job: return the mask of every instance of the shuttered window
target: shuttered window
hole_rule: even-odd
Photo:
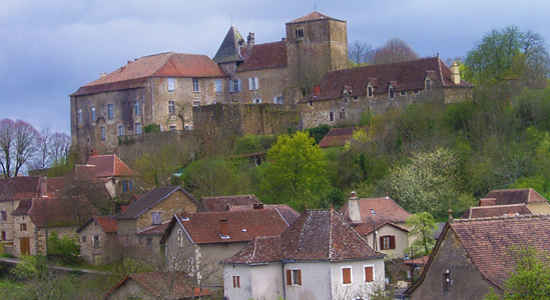
[[[345,284],[350,284],[352,283],[351,272],[351,267],[344,267],[346,268],[342,268],[342,283]]]
[[[383,250],[388,250],[395,249],[396,247],[395,240],[395,236],[389,235],[385,235],[387,236],[381,236],[380,239],[380,249]]]
[[[233,276],[233,288],[240,288],[240,276]]]
[[[365,266],[364,268],[365,278],[365,282],[370,282],[374,281],[374,268],[371,266]]]
[[[286,281],[287,285],[300,285],[301,287],[302,283],[301,270],[297,269],[293,269],[295,270],[287,270],[286,273]]]
[[[287,285],[292,285],[292,280],[291,276],[292,272],[291,270],[287,270],[286,273],[286,279]]]

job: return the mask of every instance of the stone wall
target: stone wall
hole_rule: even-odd
[[[95,222],[92,222],[79,233],[80,251],[82,258],[87,262],[91,264],[109,264],[119,259],[120,255],[120,247],[116,233],[105,234],[100,225]],[[99,237],[99,247],[94,249],[93,239],[94,235]]]
[[[282,96],[285,103],[291,104],[295,103],[295,99],[292,99],[288,89],[289,83],[288,72],[288,68],[274,68],[270,69],[266,69],[242,72],[237,73],[235,77],[241,79],[241,92],[229,94],[232,103],[252,104],[255,99],[261,99],[263,103],[273,103],[275,97]],[[257,77],[259,82],[259,88],[256,90],[250,90],[249,83],[249,78],[253,77]]]
[[[170,221],[175,214],[184,212],[193,213],[197,211],[197,205],[186,195],[180,191],[176,191],[156,205],[148,210],[140,216],[138,218],[136,221],[136,225],[137,233],[153,225],[152,222],[152,212],[161,212],[161,224]]]

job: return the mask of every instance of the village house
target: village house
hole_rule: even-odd
[[[254,195],[250,194],[246,195],[235,195],[219,196],[201,197],[201,211],[224,211],[231,210],[231,207],[236,206],[252,206],[256,204],[261,204],[260,200]]]
[[[116,285],[107,292],[104,298],[106,300],[126,300],[130,299],[153,300],[157,299],[176,300],[201,299],[207,299],[212,293],[208,290],[194,287],[190,279],[182,272],[167,273],[159,272],[149,272],[147,273],[140,273],[128,275]]]
[[[322,148],[338,147],[342,147],[346,145],[346,143],[350,142],[353,136],[353,132],[357,129],[353,127],[345,127],[343,128],[331,128],[327,134],[319,141],[319,147]]]
[[[522,216],[506,216],[485,218],[459,219],[448,222],[445,227],[418,281],[405,292],[412,300],[417,299],[427,300],[434,299],[442,300],[453,299],[482,299],[492,289],[500,295],[503,291],[505,282],[515,268],[518,261],[513,249],[530,247],[547,255],[550,254],[550,246],[547,242],[550,229],[550,216],[544,215],[526,215]]]
[[[298,217],[298,213],[285,205],[270,207],[265,207],[261,204],[257,204],[252,207],[247,206],[232,210],[177,214],[173,218],[161,241],[165,250],[166,263],[169,271],[184,271],[194,274],[202,287],[223,288],[222,266],[218,263],[235,254],[257,236],[272,235],[279,234],[289,227]]]
[[[272,300],[281,299],[294,300],[353,299],[366,299],[378,289],[384,289],[385,274],[383,254],[373,250],[363,236],[353,229],[342,214],[334,211],[307,210],[287,229],[279,235],[263,236],[257,237],[236,254],[224,261],[224,295],[228,300],[241,299],[261,299]]]
[[[117,221],[115,217],[111,216],[95,216],[75,231],[79,239],[81,257],[87,262],[95,265],[108,264],[117,260],[120,256],[121,247],[118,241],[117,232]]]
[[[369,198],[360,198],[353,194],[348,201],[342,206],[341,210],[347,221],[361,234],[366,238],[372,248],[385,254],[390,258],[401,258],[407,255],[405,251],[416,237],[409,235],[409,230],[406,225],[406,221],[411,215],[389,197]]]
[[[479,204],[480,207],[493,206],[498,206],[518,204],[524,204],[531,213],[536,214],[550,214],[550,204],[547,199],[531,188],[527,188],[525,189],[503,189],[490,191],[484,198],[480,199]]]
[[[128,256],[135,257],[150,258],[159,262],[163,256],[161,252],[159,241],[167,225],[174,215],[182,213],[193,213],[197,211],[198,204],[192,195],[179,186],[169,186],[157,188],[141,196],[127,207],[125,211],[116,217],[117,221],[117,235],[120,243],[124,250],[123,254]]]

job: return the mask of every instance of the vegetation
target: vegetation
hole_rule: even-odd
[[[56,232],[51,232],[48,237],[47,244],[48,256],[58,259],[65,264],[74,264],[80,261],[80,247],[77,241],[73,238],[66,236],[66,235],[60,238]]]
[[[436,222],[432,215],[427,212],[422,212],[413,215],[408,218],[406,224],[410,229],[410,233],[418,238],[409,246],[409,248],[405,250],[406,254],[412,254],[412,257],[419,257],[427,255],[430,253],[435,244],[434,233],[437,228]]]

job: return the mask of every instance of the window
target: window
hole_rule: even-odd
[[[168,78],[167,81],[167,90],[170,91],[174,91],[175,89],[176,83],[174,78]]]
[[[93,105],[91,108],[90,118],[91,116],[91,122],[94,123],[96,122],[96,109]]]
[[[5,241],[7,238],[6,237],[6,233],[7,232],[3,231],[1,233],[1,240]]]
[[[391,84],[388,88],[389,98],[392,99],[395,97],[395,93],[394,89],[392,85]]]
[[[240,288],[240,276],[233,276],[233,288]]]
[[[82,109],[78,109],[77,116],[77,122],[78,124],[82,124],[83,120],[82,113]]]
[[[152,217],[152,225],[157,225],[161,224],[161,212],[153,212],[151,213]]]
[[[87,238],[84,234],[81,238],[81,242],[84,243],[86,242]]]
[[[200,100],[193,100],[192,106],[193,105],[195,107],[196,107],[200,106],[201,102]]]
[[[141,104],[139,100],[134,103],[134,111],[136,116],[140,116],[141,114]]]
[[[180,229],[178,229],[177,232],[177,241],[180,248],[184,247],[184,240],[183,231]]]
[[[21,225],[20,223],[20,231],[22,232],[27,231],[27,225],[26,223],[22,223]]]
[[[287,285],[297,285],[301,286],[302,285],[301,274],[301,270],[297,269],[293,269],[295,270],[288,270],[286,271],[287,279]]]
[[[232,79],[234,80],[230,80],[229,83],[230,92],[234,93],[236,92],[240,92],[241,90],[241,80],[239,79]]]
[[[168,103],[168,111],[170,114],[174,114],[175,112],[175,101],[171,100]]]
[[[135,134],[139,135],[142,134],[142,124],[138,122],[136,122],[135,125]]]
[[[118,130],[117,132],[118,136],[124,136],[125,132],[124,127],[123,125],[118,125]]]
[[[146,240],[146,244],[147,246],[151,246],[152,244],[152,238],[150,237],[149,236]]]
[[[342,109],[339,113],[339,118],[342,120],[346,119],[345,118],[345,110]]]
[[[369,97],[373,97],[373,87],[369,84],[367,88],[367,96]]]
[[[352,278],[351,267],[342,267],[342,284],[346,285],[352,283]]]
[[[262,99],[261,98],[257,98],[253,100],[253,103],[256,104],[261,104],[262,103]]]
[[[400,92],[401,96],[406,96],[407,92],[406,91],[402,91]]]
[[[107,112],[108,120],[113,120],[114,118],[114,104],[107,104]]]
[[[395,249],[395,236],[385,235],[387,236],[381,236],[380,239],[380,244],[381,250],[386,250]]]
[[[123,180],[122,183],[122,192],[125,193],[130,191],[131,190],[131,186],[130,181],[126,180]]]
[[[101,136],[101,140],[104,141],[106,140],[106,129],[103,125],[100,130],[101,132],[100,131]]]
[[[193,87],[193,92],[200,92],[200,89],[199,80],[195,78],[192,79]]]
[[[218,79],[216,80],[215,81],[215,92],[218,93],[222,93],[223,91],[223,84],[222,80]]]
[[[330,112],[329,115],[329,121],[332,121],[330,122],[334,121],[334,112]]]
[[[3,209],[0,213],[1,220],[3,221],[7,221],[7,212],[4,210]]]
[[[98,249],[96,248],[100,248],[100,240],[99,235],[94,235],[93,237],[92,244],[93,248]]]
[[[425,86],[426,90],[431,90],[432,86],[432,82],[431,79],[427,78],[425,82]]]
[[[277,96],[273,98],[273,103],[276,104],[284,104],[284,100],[283,96]]]
[[[173,132],[177,130],[177,126],[175,125],[170,125],[169,128],[169,130]]]
[[[372,266],[365,266],[364,268],[365,282],[373,282],[374,280],[374,267]]]
[[[304,35],[304,29],[302,28],[297,28],[295,32],[296,32],[296,38],[299,39],[303,39]]]
[[[258,77],[250,77],[252,78],[248,78],[249,90],[258,90],[259,88],[259,82]]]

